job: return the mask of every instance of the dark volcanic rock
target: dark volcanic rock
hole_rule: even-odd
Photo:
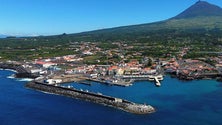
[[[36,78],[40,75],[36,74],[33,74],[28,71],[23,67],[21,65],[8,63],[0,63],[0,68],[5,69],[11,69],[16,71],[17,73],[15,75],[16,78]]]

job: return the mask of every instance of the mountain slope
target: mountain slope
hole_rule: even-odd
[[[119,27],[93,31],[74,34],[66,34],[51,36],[28,37],[20,38],[14,38],[0,39],[0,52],[2,56],[8,59],[19,59],[26,60],[27,58],[34,59],[40,57],[46,57],[59,56],[64,55],[73,54],[74,48],[79,45],[74,44],[75,42],[84,41],[94,42],[98,42],[101,47],[112,45],[108,42],[124,41],[132,45],[136,45],[136,47],[132,50],[136,52],[144,48],[144,55],[149,55],[158,57],[170,52],[174,53],[179,51],[180,47],[183,47],[189,45],[195,45],[193,51],[201,51],[199,52],[207,51],[221,51],[222,39],[222,9],[219,7],[208,3],[203,1],[199,1],[189,8],[180,14],[170,19],[158,22],[138,25],[126,26]],[[187,56],[188,57],[200,57],[203,55],[200,53],[194,53],[196,54]],[[206,14],[207,10],[210,12]],[[34,49],[37,51],[32,51]]]
[[[222,16],[222,8],[220,8],[220,7],[209,3],[204,1],[199,1],[197,2],[193,5],[187,9],[186,10],[175,17],[173,18],[176,19],[192,18],[194,17],[203,16],[205,17],[208,16]]]
[[[60,43],[64,41],[103,41],[126,40],[137,40],[143,38],[147,38],[151,36],[153,36],[153,38],[156,38],[160,36],[170,37],[175,35],[175,34],[179,35],[183,35],[185,32],[189,34],[199,34],[197,33],[207,34],[210,32],[214,34],[220,35],[220,33],[222,38],[222,8],[204,1],[199,1],[181,13],[174,17],[167,20],[151,23],[136,25],[118,27],[106,29],[92,31],[73,34],[66,34],[53,36],[39,37],[39,41],[45,41],[45,39],[50,40],[46,42],[49,43],[51,41]]]
[[[144,37],[154,32],[162,32],[166,33],[170,30],[172,31],[176,30],[178,32],[191,31],[202,31],[206,32],[210,30],[217,30],[222,31],[222,8],[204,1],[199,1],[187,9],[183,12],[176,16],[167,20],[154,23],[152,23],[137,25],[119,27],[107,29],[93,31],[75,34],[70,34],[75,38],[80,38],[81,40],[88,39],[93,40],[97,40],[106,39],[104,40],[113,39],[127,39],[128,37],[133,38]]]

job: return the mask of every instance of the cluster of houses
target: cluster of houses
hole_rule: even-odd
[[[199,60],[195,60],[188,59],[186,60],[180,62],[179,70],[178,68],[179,72],[180,72],[186,75],[190,75],[195,73],[196,74],[208,73],[213,72],[217,72],[216,68],[215,68],[212,66],[204,62]]]
[[[170,60],[161,61],[154,63],[149,67],[145,67],[144,64],[139,63],[139,61],[134,59],[131,60],[127,63],[121,62],[115,65],[85,65],[87,64],[78,65],[72,66],[74,65],[68,65],[71,67],[64,69],[63,69],[62,73],[65,74],[81,74],[88,77],[92,78],[96,78],[100,76],[105,77],[119,76],[128,75],[155,75],[160,74],[159,69],[164,69],[164,72],[168,73],[172,73],[181,74],[185,76],[191,76],[209,74],[214,73],[218,73],[218,69],[215,67],[203,61],[197,60],[188,59],[182,60],[176,60],[175,58],[171,58]],[[42,68],[32,68],[31,72],[34,73],[38,72],[41,74],[49,74],[49,72],[54,66],[54,68],[58,65],[64,65],[71,64],[68,62],[83,60],[74,55],[67,55],[69,56],[65,56],[58,58],[49,59],[41,60],[37,60],[32,64],[36,64],[34,65]],[[218,60],[217,67],[221,67],[222,65],[222,61]]]
[[[217,68],[203,61],[197,60],[187,59],[183,60],[179,60],[177,61],[172,59],[172,60],[167,63],[164,67],[165,71],[171,73],[175,73],[179,78],[181,77],[183,79],[192,79],[206,77],[216,77],[218,74],[219,73]]]
[[[134,47],[120,42],[113,43],[111,44],[115,45],[119,47],[108,50],[103,49],[99,48],[96,43],[86,42],[79,43],[72,43],[70,47],[75,47],[81,53],[76,54],[63,56],[59,57],[54,57],[47,59],[37,59],[30,63],[23,63],[23,67],[30,70],[30,73],[35,73],[40,75],[46,76],[50,74],[56,74],[57,70],[61,74],[82,74],[89,77],[94,78],[100,76],[104,76],[104,77],[108,76],[135,75],[156,75],[162,73],[163,71],[167,73],[174,73],[186,75],[193,75],[207,73],[216,73],[220,68],[222,73],[222,56],[214,57],[210,59],[216,63],[215,67],[203,61],[197,60],[187,59],[183,60],[182,57],[187,54],[190,48],[183,48],[178,57],[179,57],[177,61],[176,58],[166,59],[158,59],[158,62],[152,58],[144,57],[143,61],[139,60],[133,59],[127,56],[141,56],[141,52],[136,52],[132,54],[124,54],[124,49],[131,49]],[[84,56],[91,56],[99,52],[103,52],[108,56],[106,57],[117,55],[121,58],[122,61],[109,64],[110,65],[101,65],[97,64],[91,65],[84,64]],[[147,66],[149,60],[152,60],[149,66]],[[131,61],[124,61],[129,58]]]
[[[67,74],[84,74],[93,75],[94,77],[97,76],[101,75],[102,76],[107,76],[124,75],[136,75],[151,74],[155,74],[157,73],[157,69],[156,71],[155,67],[151,68],[143,68],[143,64],[138,64],[140,63],[136,60],[132,60],[128,63],[121,63],[117,65],[85,65],[77,67],[67,70],[66,71]]]

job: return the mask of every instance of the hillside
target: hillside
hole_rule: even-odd
[[[41,41],[45,41],[45,39],[56,42],[57,40],[61,40],[58,42],[63,42],[63,40],[76,41],[102,41],[125,40],[134,40],[140,38],[149,36],[153,34],[171,34],[171,36],[173,32],[177,32],[177,34],[181,32],[183,33],[185,32],[190,33],[194,32],[199,33],[207,33],[214,32],[212,33],[218,32],[222,32],[222,8],[204,1],[199,1],[181,13],[176,16],[166,20],[153,23],[151,23],[136,25],[118,27],[106,29],[92,31],[79,33],[75,34],[65,34],[53,36],[37,37],[35,38]]]
[[[169,31],[173,31],[182,32],[186,31],[187,32],[192,32],[192,31],[196,32],[197,30],[202,32],[215,31],[215,30],[221,32],[222,28],[222,8],[204,1],[199,1],[181,13],[174,17],[167,20],[153,23],[150,23],[138,25],[126,26],[114,28],[99,30],[87,32],[76,34],[70,34],[77,39],[82,39],[80,40],[88,39],[92,39],[98,40],[100,36],[102,38],[99,40],[106,39],[104,40],[113,39],[131,39],[142,37],[146,37],[146,36],[151,34],[154,32],[165,33]]]
[[[92,31],[74,34],[64,34],[52,36],[27,37],[19,38],[12,38],[0,39],[0,57],[11,59],[15,59],[19,60],[28,58],[31,59],[46,57],[59,56],[77,53],[82,53],[79,51],[74,52],[76,45],[73,45],[73,43],[86,42],[96,42],[99,47],[104,48],[108,48],[114,46],[109,43],[119,41],[129,44],[135,47],[128,53],[136,52],[140,51],[142,47],[146,51],[140,52],[144,55],[161,56],[166,53],[176,53],[183,47],[190,44],[193,49],[188,57],[195,57],[199,56],[200,54],[193,55],[193,52],[200,51],[197,53],[204,51],[221,51],[222,41],[222,10],[220,7],[211,4],[204,1],[199,1],[181,13],[176,16],[166,20],[157,22],[137,25],[125,26],[113,28]],[[144,48],[146,45],[149,48]],[[200,55],[202,56],[205,54]]]
[[[222,9],[218,6],[214,5],[204,1],[199,1],[197,2],[193,5],[187,9],[186,10],[175,17],[173,18],[175,19],[179,19],[190,18],[204,16],[204,17],[211,16],[222,16]]]

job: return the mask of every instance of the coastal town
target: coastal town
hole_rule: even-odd
[[[141,80],[154,81],[156,86],[161,86],[161,80],[163,80],[165,75],[169,74],[173,77],[176,77],[182,80],[207,79],[215,78],[216,79],[221,80],[222,62],[222,56],[218,54],[218,57],[205,58],[193,59],[183,59],[183,58],[189,50],[189,48],[184,48],[179,51],[176,57],[161,58],[157,58],[142,56],[142,52],[136,52],[132,54],[126,53],[124,51],[133,48],[133,46],[130,46],[125,43],[117,42],[111,44],[117,47],[113,48],[102,48],[97,45],[97,43],[89,42],[72,42],[72,48],[74,52],[78,52],[79,54],[68,55],[56,57],[46,58],[42,58],[35,59],[31,61],[5,61],[0,63],[0,68],[10,68],[10,65],[16,65],[17,77],[30,77],[36,79],[34,80],[42,81],[49,84],[57,84],[70,82],[89,83],[85,81],[93,81],[109,85],[128,86],[132,85],[136,81]],[[210,65],[209,61],[215,63]],[[100,57],[97,56],[102,54],[102,56]],[[136,58],[141,57],[138,59]]]
[[[71,83],[86,85],[91,87],[93,83],[103,84],[103,85],[112,87],[113,86],[127,87],[135,84],[139,81],[150,81],[147,83],[153,83],[153,86],[160,87],[163,85],[161,83],[164,78],[167,75],[183,80],[214,79],[222,82],[222,56],[220,52],[222,46],[207,47],[191,46],[184,45],[184,43],[173,45],[176,42],[170,43],[167,47],[161,43],[151,43],[118,41],[116,42],[85,42],[87,41],[73,42],[70,41],[64,45],[41,46],[34,48],[22,50],[23,49],[17,47],[13,52],[10,47],[3,47],[7,50],[0,56],[0,69],[11,69],[17,71],[13,77],[20,78],[31,78],[31,81],[24,85],[28,88],[36,90],[65,96],[92,102],[107,106],[113,107],[128,112],[138,114],[147,114],[156,112],[156,109],[150,105],[131,102],[121,98],[104,95],[100,92],[91,92],[86,89],[77,88],[70,84]],[[18,54],[15,58],[7,53],[13,53]],[[26,38],[19,39],[25,42]],[[30,40],[37,41],[35,38]],[[197,48],[199,52],[194,51]],[[21,51],[25,51],[22,54]]]
[[[181,48],[176,54],[177,55],[165,54],[167,58],[161,58],[150,56],[144,56],[143,51],[144,50],[136,51],[132,48],[136,47],[123,42],[115,42],[107,46],[92,42],[74,42],[70,43],[73,54],[53,57],[41,57],[31,60],[16,61],[14,60],[2,60],[0,63],[0,69],[11,69],[16,71],[15,78],[31,78],[31,81],[26,84],[25,86],[32,89],[65,96],[113,107],[128,112],[139,114],[146,114],[155,112],[157,110],[150,105],[134,103],[120,98],[107,96],[99,92],[95,93],[87,90],[77,89],[75,87],[65,84],[72,83],[83,84],[91,87],[91,81],[109,86],[115,86],[126,87],[131,86],[137,82],[135,81],[149,81],[158,87],[161,87],[161,82],[167,74],[173,77],[175,77],[181,80],[210,79],[216,79],[221,82],[222,78],[222,56],[218,53],[217,57],[199,58],[194,59],[188,58],[184,58],[189,51],[188,47]]]
[[[0,33],[0,93],[0,102],[1,112],[0,117],[1,125],[24,125],[28,124],[34,125],[124,125],[222,125],[222,52],[222,1],[214,0],[189,0],[171,1],[145,0],[137,1],[133,0],[107,1],[73,0],[37,0],[33,1],[23,0],[19,1],[13,0],[3,0],[0,7],[2,14]]]

